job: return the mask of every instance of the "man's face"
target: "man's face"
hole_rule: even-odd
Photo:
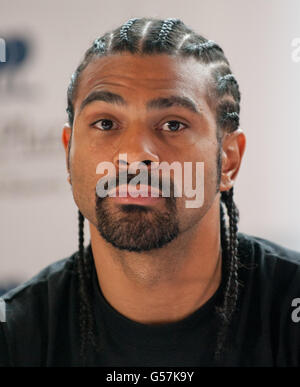
[[[119,54],[95,59],[81,74],[74,104],[74,119],[72,139],[69,157],[71,181],[74,199],[81,212],[98,230],[102,237],[117,248],[133,251],[145,251],[164,246],[182,233],[197,226],[216,198],[218,180],[217,161],[219,149],[216,131],[215,114],[208,104],[209,69],[192,58],[181,58],[164,55],[143,56],[127,54]],[[184,172],[184,162],[191,162],[193,169],[193,188],[196,187],[196,162],[204,162],[204,202],[200,208],[185,208],[186,196],[162,198],[147,202],[125,202],[112,197],[101,198],[96,195],[96,184],[103,175],[96,174],[97,165],[102,162],[112,162],[116,168],[117,178],[120,171],[124,171],[124,165],[120,170],[119,155],[126,153],[128,164],[135,161],[167,163],[179,162]],[[119,95],[113,100],[86,100],[90,95],[100,91]],[[177,97],[170,100],[176,103],[162,103],[161,98]],[[188,100],[194,104],[194,108],[183,102]],[[160,103],[152,102],[159,99]]]

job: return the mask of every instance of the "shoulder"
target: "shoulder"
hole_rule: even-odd
[[[76,297],[74,297],[78,289],[76,264],[77,262],[77,252],[68,257],[60,260],[53,263],[45,268],[29,280],[9,291],[2,296],[2,314],[2,320],[5,320],[0,325],[0,346],[2,342],[2,348],[0,348],[0,364],[38,364],[45,358],[48,345],[47,342],[50,336],[58,328],[58,322],[67,321],[70,308],[73,308],[76,303]]]
[[[41,292],[49,292],[54,286],[57,290],[65,285],[65,283],[71,280],[76,271],[76,253],[73,253],[70,257],[64,258],[53,263],[49,265],[27,281],[14,288],[10,290],[1,297],[4,302],[9,304],[32,296],[32,297],[41,295]]]
[[[46,330],[50,316],[61,312],[73,296],[77,287],[76,262],[77,253],[73,253],[70,257],[64,258],[49,265],[32,278],[13,289],[2,295],[2,305],[5,304],[5,313],[6,321],[4,328],[9,332],[10,330],[24,332],[37,326]]]
[[[249,355],[249,361],[256,363],[260,361],[279,366],[299,366],[300,362],[299,344],[300,340],[300,325],[295,322],[300,321],[300,311],[298,306],[300,299],[300,253],[269,240],[251,235],[238,233],[239,246],[238,250],[240,295],[238,307],[240,312],[237,316],[237,327],[243,334],[244,340],[243,345],[247,348]],[[241,334],[238,339],[243,341]]]
[[[300,296],[300,253],[296,251],[283,246],[272,241],[255,236],[242,233],[238,233],[239,247],[240,272],[243,279],[248,283],[252,283],[253,287],[260,289],[260,292],[271,290],[273,295],[279,299],[285,296],[293,294],[295,298]]]
[[[249,259],[252,257],[254,261],[259,262],[267,260],[272,264],[277,263],[292,267],[300,267],[300,252],[293,250],[276,243],[272,241],[255,236],[243,233],[238,233],[239,249],[240,258]]]

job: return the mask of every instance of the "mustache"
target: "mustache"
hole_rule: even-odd
[[[165,188],[163,182],[163,178],[161,175],[154,177],[146,171],[140,171],[139,173],[135,174],[128,173],[127,171],[121,171],[116,176],[108,177],[107,181],[104,185],[105,190],[108,190],[109,186],[119,187],[121,185],[125,184],[129,186],[136,186],[137,182],[132,181],[135,177],[139,176],[139,184],[145,184],[155,189],[159,190],[161,196],[163,196],[165,192]],[[169,188],[169,197],[166,195],[166,199],[175,198],[174,191],[175,185],[170,175],[168,180]]]

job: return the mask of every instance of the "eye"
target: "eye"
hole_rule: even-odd
[[[103,131],[108,131],[112,129],[115,129],[114,124],[116,127],[115,122],[109,119],[101,119],[92,124],[92,126],[96,126],[99,129]]]
[[[171,121],[169,121],[162,125],[163,130],[167,131],[176,132],[180,131],[181,130],[186,127],[186,125],[179,121],[173,120]]]

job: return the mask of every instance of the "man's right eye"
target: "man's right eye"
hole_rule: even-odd
[[[92,126],[96,126],[98,128],[103,131],[107,131],[113,129],[114,129],[114,122],[112,120],[106,119],[101,119],[92,124]]]

